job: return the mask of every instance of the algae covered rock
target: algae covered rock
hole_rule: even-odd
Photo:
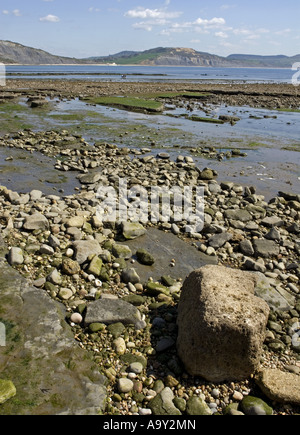
[[[154,258],[147,250],[143,249],[139,249],[136,253],[137,258],[140,263],[145,265],[149,265],[150,266],[154,264],[155,260]]]
[[[181,415],[181,413],[179,409],[174,405],[173,400],[175,396],[173,392],[170,387],[166,387],[149,402],[149,407],[154,415]]]
[[[274,410],[261,399],[256,397],[251,396],[247,396],[242,400],[241,405],[242,411],[247,415],[272,415]]]
[[[16,389],[12,381],[8,380],[4,380],[0,379],[0,405],[2,404],[16,395]]]
[[[122,224],[122,233],[125,239],[128,240],[132,240],[145,234],[146,233],[146,229],[140,224],[135,222],[125,222],[123,223]]]
[[[188,415],[212,415],[212,412],[206,403],[202,398],[193,396],[187,402],[186,410]]]

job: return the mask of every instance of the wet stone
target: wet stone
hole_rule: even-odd
[[[94,302],[93,302],[88,305],[86,314],[85,319],[85,324],[95,323],[96,322],[108,324],[116,323],[120,322],[124,324],[134,324],[137,329],[143,329],[146,325],[142,320],[140,311],[132,305],[124,301],[116,299],[100,299]]]
[[[9,252],[8,257],[8,261],[10,265],[19,265],[23,264],[24,260],[23,253],[22,249],[17,247],[12,247]]]
[[[147,250],[143,249],[139,249],[136,253],[137,258],[142,264],[151,266],[152,265],[155,263],[155,259],[154,258]]]
[[[35,213],[35,214],[28,216],[25,218],[25,222],[23,226],[24,229],[29,230],[37,230],[39,229],[44,230],[48,229],[49,225],[47,218],[43,215],[39,213]]]
[[[267,405],[262,399],[255,397],[249,396],[245,396],[241,403],[241,408],[243,412],[247,415],[271,415],[274,413],[273,412],[272,408]]]
[[[258,239],[253,241],[253,245],[255,253],[258,256],[266,257],[273,256],[278,256],[279,252],[279,247],[276,243],[275,241],[271,240],[262,239]]]

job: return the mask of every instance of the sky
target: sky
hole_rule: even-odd
[[[53,54],[80,58],[113,54],[126,50],[141,51],[157,47],[184,47],[223,56],[236,53],[266,55],[276,55],[281,54],[292,56],[300,53],[300,0],[255,0],[247,1],[225,0],[61,0],[0,0],[0,40],[8,40],[48,51]]]

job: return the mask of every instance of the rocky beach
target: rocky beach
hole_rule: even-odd
[[[206,166],[196,165],[196,154],[177,147],[167,149],[153,137],[147,137],[149,146],[126,143],[128,135],[123,132],[119,143],[102,138],[100,127],[95,142],[82,134],[80,128],[88,128],[82,121],[73,128],[59,123],[59,128],[43,129],[20,125],[17,118],[26,103],[26,110],[39,111],[41,118],[48,116],[45,111],[53,102],[78,99],[92,106],[95,98],[129,96],[177,108],[183,104],[191,113],[200,100],[209,115],[211,106],[218,105],[298,112],[300,107],[300,97],[292,85],[259,84],[121,83],[54,80],[8,80],[6,87],[0,89],[1,134],[0,145],[6,164],[17,165],[17,159],[36,159],[31,172],[51,170],[61,180],[51,192],[39,185],[25,184],[18,187],[9,180],[0,187],[0,324],[4,325],[6,341],[0,344],[0,415],[93,414],[130,416],[261,415],[294,415],[300,412],[300,266],[300,194],[296,176],[294,184],[283,183],[277,194],[267,198],[254,184],[241,183],[238,177],[223,180],[211,162],[240,158],[243,151],[237,147],[222,152],[201,142],[201,154],[209,154]],[[175,204],[171,204],[172,217],[150,210],[145,222],[105,218],[102,193],[110,189],[120,195],[120,179],[126,180],[128,189],[135,188],[133,198],[125,199],[123,205],[127,210],[134,208],[133,202],[146,193],[150,199],[151,188],[202,188],[204,204],[202,227],[192,230],[188,218],[175,219]],[[239,122],[231,114],[220,120],[220,127]]]

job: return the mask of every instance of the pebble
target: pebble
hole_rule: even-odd
[[[237,391],[234,391],[233,397],[232,395],[233,400],[240,401],[242,401],[244,397],[245,396],[241,393]]]
[[[82,315],[78,313],[73,313],[70,318],[71,322],[72,322],[76,324],[78,324],[82,323],[83,319]]]
[[[147,408],[139,408],[138,412],[139,414],[139,415],[143,416],[147,416],[152,415],[152,410]]]
[[[61,288],[59,291],[58,296],[60,299],[65,300],[69,300],[73,295],[73,294],[72,290],[71,290],[67,288]]]
[[[123,338],[121,337],[117,337],[113,342],[113,346],[118,355],[123,355],[126,351],[126,344]]]
[[[134,386],[133,381],[127,378],[120,378],[118,381],[118,391],[121,393],[126,393],[130,392],[133,388]]]
[[[132,372],[136,374],[138,374],[142,373],[143,369],[143,365],[139,362],[134,362],[130,364],[129,369]]]

